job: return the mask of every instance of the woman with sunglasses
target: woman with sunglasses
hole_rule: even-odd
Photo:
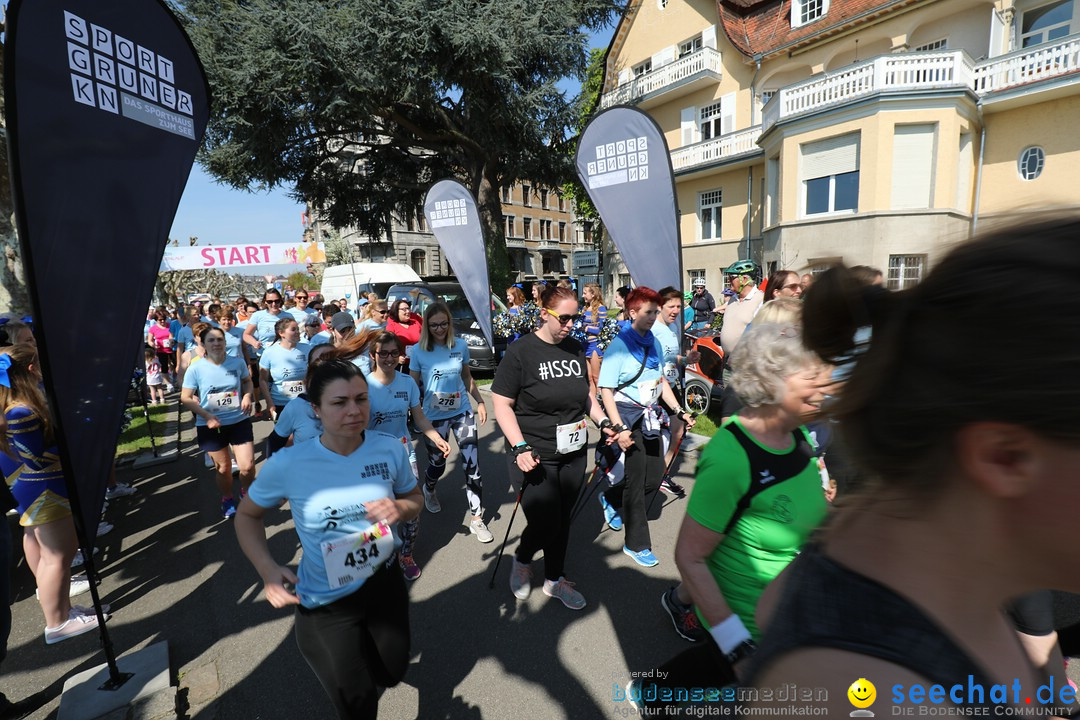
[[[283,311],[283,300],[280,292],[272,288],[263,293],[263,303],[266,309],[256,311],[251,315],[245,328],[243,338],[253,351],[249,353],[251,357],[254,382],[257,395],[260,391],[261,372],[254,366],[259,364],[265,346],[270,345],[276,338],[275,325],[281,318]],[[257,403],[255,412],[259,414],[260,408]]]
[[[410,374],[423,392],[423,408],[438,434],[445,440],[453,431],[463,462],[467,498],[472,517],[468,527],[481,543],[491,542],[494,538],[483,521],[482,482],[478,461],[478,440],[477,419],[481,427],[487,420],[487,411],[468,366],[469,350],[464,339],[454,337],[450,310],[444,302],[434,302],[426,308],[419,342],[413,351]],[[436,492],[436,484],[445,471],[447,458],[430,440],[425,439],[428,461],[422,490],[427,510],[433,513],[442,511]],[[477,406],[475,417],[468,399],[471,394]]]
[[[800,299],[803,291],[799,274],[789,270],[777,270],[768,278],[762,303],[766,303],[776,298],[785,298]]]
[[[609,526],[614,526],[615,517],[621,518],[619,526],[625,525],[626,536],[623,552],[643,567],[653,567],[659,563],[652,551],[644,498],[646,493],[659,488],[664,471],[660,421],[661,413],[660,399],[671,409],[681,408],[662,372],[663,351],[651,329],[657,318],[662,298],[656,291],[646,287],[638,287],[628,293],[624,307],[631,321],[606,348],[598,382],[607,414],[614,424],[618,446],[624,453],[624,481],[602,493],[600,499]],[[679,416],[690,428],[694,419],[687,413],[679,411]]]
[[[564,570],[572,510],[582,486],[587,462],[587,415],[611,437],[611,424],[591,396],[584,352],[580,343],[568,335],[579,318],[576,296],[572,290],[551,286],[543,292],[540,328],[510,345],[496,372],[492,392],[495,418],[506,440],[508,465],[512,484],[531,486],[520,496],[527,522],[512,563],[510,586],[515,597],[525,601],[531,592],[531,563],[537,551],[544,553],[544,593],[574,610],[582,610],[587,602],[566,578]]]
[[[377,299],[368,303],[364,310],[364,317],[358,326],[358,331],[380,331],[386,329],[388,314],[388,309],[385,301]]]
[[[262,384],[269,389],[268,405],[272,420],[276,422],[279,408],[284,408],[287,403],[304,392],[304,380],[307,370],[307,348],[299,345],[300,331],[294,318],[288,314],[283,314],[275,324],[275,333],[278,340],[264,350],[259,362]]]
[[[408,450],[413,473],[418,476],[415,453],[408,424],[410,418],[417,429],[444,455],[449,455],[450,445],[436,431],[421,409],[419,388],[412,378],[397,371],[397,364],[401,351],[400,342],[392,332],[383,331],[374,337],[369,344],[373,370],[367,375],[370,409],[369,429],[399,437]],[[400,526],[402,545],[399,555],[399,563],[406,579],[411,581],[420,577],[421,571],[412,554],[418,531],[419,515]]]
[[[184,377],[181,394],[181,403],[195,414],[199,449],[207,453],[213,462],[216,473],[216,480],[221,496],[222,517],[229,519],[235,514],[237,505],[233,492],[232,459],[229,452],[230,446],[236,459],[241,487],[241,497],[254,479],[254,457],[252,424],[249,416],[252,410],[252,387],[247,366],[242,359],[227,356],[224,330],[203,324],[198,340],[206,351],[203,359],[189,367]]]
[[[299,290],[294,294],[295,306],[287,310],[296,320],[298,324],[302,327],[309,316],[313,316],[318,317],[317,313],[309,307],[309,293],[305,290]]]

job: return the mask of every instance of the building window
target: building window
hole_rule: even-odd
[[[699,194],[699,202],[700,236],[701,240],[719,239],[721,235],[722,190],[718,189]]]
[[[522,202],[525,207],[531,207],[531,186],[522,184]]]
[[[947,49],[947,38],[943,38],[938,40],[918,46],[914,48],[914,52],[924,52],[942,50]]]
[[[699,112],[699,123],[700,137],[702,141],[717,137],[722,134],[722,122],[721,103],[717,102],[702,108]]]
[[[636,77],[640,77],[652,70],[652,63],[651,58],[631,68],[635,78]]]
[[[703,46],[703,39],[701,34],[698,35],[684,42],[679,44],[678,51],[678,58],[682,58],[701,50]]]
[[[1024,180],[1034,180],[1040,175],[1043,169],[1045,161],[1045,154],[1043,148],[1036,146],[1025,148],[1020,155],[1018,163],[1018,167],[1020,175]]]
[[[763,90],[761,93],[761,103],[763,107],[769,102],[776,93],[776,90]]]
[[[507,215],[505,218],[506,225],[505,232],[505,237],[510,238],[515,236],[515,217],[511,215]]]
[[[1020,47],[1027,47],[1054,40],[1070,34],[1073,0],[1059,0],[1023,12],[1020,24]]]
[[[427,274],[426,267],[426,255],[425,251],[417,249],[412,251],[411,254],[410,263],[412,268],[417,274],[422,276]]]
[[[814,21],[824,16],[828,10],[828,0],[792,0],[791,19],[791,23],[794,28]]]
[[[548,241],[552,239],[552,220],[548,219],[541,219],[539,222],[540,240]]]
[[[527,239],[532,239],[531,224],[531,218],[523,218],[523,237]]]
[[[887,287],[891,290],[902,290],[915,286],[921,279],[925,264],[926,256],[920,255],[890,255],[888,268]]]
[[[582,227],[583,239],[584,243],[592,245],[593,241],[593,232],[592,223],[589,221],[585,221]]]
[[[566,222],[559,222],[558,229],[558,239],[560,243],[566,242]]]
[[[805,216],[846,211],[857,211],[859,190],[859,134],[849,134],[801,145],[800,178],[804,184],[803,211]]]
[[[512,204],[512,195],[513,185],[507,185],[502,188],[502,202],[505,204]]]
[[[539,192],[540,196],[541,206],[544,209],[549,209],[548,190],[542,188]]]
[[[691,269],[687,271],[689,277],[690,283],[690,287],[692,287],[695,280],[700,279],[704,280],[706,273],[705,269]]]
[[[558,210],[561,212],[565,212],[565,198],[561,195],[557,195],[558,201]]]
[[[619,287],[631,287],[631,278],[630,274],[626,273],[618,273],[618,279]]]

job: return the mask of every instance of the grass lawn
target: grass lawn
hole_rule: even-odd
[[[716,433],[720,426],[721,418],[718,414],[711,413],[706,415],[698,416],[696,424],[691,432],[704,436],[711,437]],[[720,404],[716,403],[717,408]]]
[[[138,453],[151,448],[150,441],[146,428],[146,420],[141,405],[131,408],[129,412],[133,419],[129,427],[119,437],[116,453],[117,458],[126,455]],[[164,425],[169,415],[176,413],[176,404],[174,400],[166,405],[150,406],[149,410],[155,442],[160,447]]]

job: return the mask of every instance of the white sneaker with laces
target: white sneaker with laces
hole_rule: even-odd
[[[91,585],[85,575],[78,575],[76,576],[72,576],[69,587],[69,597],[73,597],[89,591]],[[35,597],[40,599],[39,590],[35,590]]]
[[[482,543],[489,543],[493,541],[493,536],[484,523],[481,517],[474,516],[469,525],[469,529],[471,533],[477,536],[477,540]]]
[[[573,610],[581,610],[586,606],[586,602],[582,594],[574,589],[574,583],[569,581],[564,577],[560,577],[556,583],[549,580],[545,580],[543,590],[545,595],[561,600],[566,607]]]
[[[129,485],[117,483],[116,487],[108,488],[106,492],[106,499],[112,499],[129,496],[138,491]]]
[[[518,561],[515,556],[512,561],[512,565],[510,577],[510,587],[513,594],[519,600],[527,600],[531,591],[531,587],[532,573],[530,564],[525,564]]]
[[[95,630],[99,624],[96,614],[84,614],[72,608],[67,621],[57,627],[51,628],[45,627],[45,640],[47,644],[55,644],[67,639]]]

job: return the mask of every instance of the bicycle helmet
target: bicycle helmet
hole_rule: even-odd
[[[760,275],[760,269],[755,261],[747,259],[743,259],[735,262],[728,267],[724,268],[722,272],[726,275],[749,275],[756,278]]]
[[[703,277],[698,277],[693,280],[692,285],[694,287],[706,287],[706,282]]]

